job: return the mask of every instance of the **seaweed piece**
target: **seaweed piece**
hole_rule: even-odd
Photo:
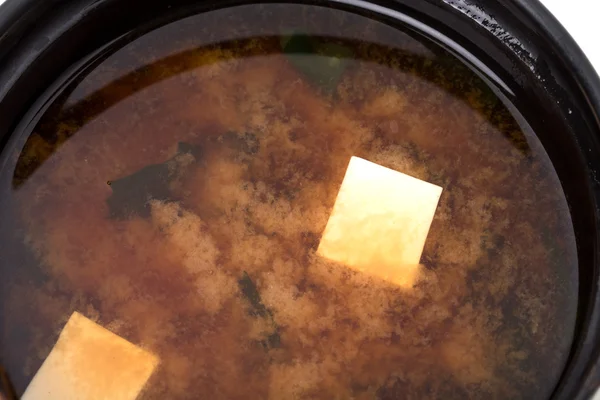
[[[238,282],[241,291],[244,296],[250,304],[252,309],[249,314],[262,317],[267,317],[272,316],[270,312],[267,308],[262,302],[260,295],[256,286],[248,274],[244,271],[242,278]]]
[[[249,314],[255,317],[263,318],[269,321],[272,329],[266,333],[266,337],[259,342],[262,347],[267,350],[280,347],[281,341],[279,330],[279,328],[274,319],[272,311],[263,304],[258,289],[246,271],[244,271],[241,279],[238,280],[238,284],[243,295],[250,305]]]
[[[260,142],[257,136],[253,133],[247,132],[242,134],[231,131],[229,131],[222,136],[223,141],[234,149],[242,152],[248,155],[253,155],[259,152],[260,146]]]
[[[354,54],[353,50],[346,46],[301,34],[292,34],[281,39],[281,44],[284,54],[286,54],[291,64],[316,86],[320,88],[326,93],[330,94],[334,92],[344,72],[348,65],[349,60]]]
[[[178,146],[178,151],[176,155],[164,163],[149,165],[130,175],[107,183],[112,189],[112,194],[107,200],[110,217],[116,219],[125,219],[135,215],[143,217],[149,216],[149,200],[153,199],[166,201],[171,199],[171,184],[183,175],[187,169],[190,158],[186,155],[192,155],[194,161],[198,161],[200,157],[199,149],[192,145],[180,142]]]
[[[279,332],[276,330],[275,332],[269,335],[266,339],[261,342],[266,349],[280,347],[281,339]]]

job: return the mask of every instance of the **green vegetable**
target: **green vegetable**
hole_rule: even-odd
[[[350,59],[354,54],[352,50],[348,47],[306,35],[298,34],[294,34],[289,36],[284,36],[281,40],[281,45],[284,53],[288,58],[291,64],[307,78],[311,83],[320,88],[326,93],[330,94],[334,92],[347,66]]]

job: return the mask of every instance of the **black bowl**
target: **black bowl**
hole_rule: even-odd
[[[580,49],[550,13],[536,0],[411,0],[319,0],[301,2],[316,4],[368,15],[392,26],[401,25],[432,39],[458,57],[488,81],[507,102],[515,107],[537,134],[555,167],[567,198],[576,235],[579,266],[578,312],[575,337],[566,367],[554,391],[553,399],[587,399],[600,384],[600,306],[598,250],[600,203],[600,142],[600,80]],[[94,58],[104,56],[113,43],[133,37],[190,13],[237,5],[244,1],[158,0],[8,0],[0,9],[0,150],[13,140],[19,125],[51,100],[49,93],[65,85],[78,69]]]

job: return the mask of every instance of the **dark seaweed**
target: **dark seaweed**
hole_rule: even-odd
[[[249,314],[255,317],[258,317],[266,319],[270,321],[272,327],[272,331],[266,334],[266,337],[260,341],[261,346],[266,350],[280,347],[281,343],[281,339],[278,326],[275,322],[272,311],[263,304],[258,289],[246,271],[244,271],[241,279],[238,280],[238,284],[243,295],[250,305]]]
[[[279,332],[277,331],[269,335],[267,339],[262,341],[261,343],[265,349],[274,348],[280,347],[281,342],[281,338]]]
[[[136,215],[143,217],[149,216],[149,201],[153,199],[165,201],[172,200],[170,186],[173,180],[181,176],[184,172],[179,164],[181,157],[187,154],[192,154],[197,162],[200,156],[199,148],[186,143],[179,143],[177,155],[161,164],[149,165],[130,175],[116,180],[107,182],[111,187],[113,192],[107,200],[110,217],[116,219],[125,219]]]
[[[247,299],[251,306],[250,314],[254,316],[259,316],[265,318],[271,316],[271,312],[267,308],[262,302],[260,295],[256,286],[248,274],[244,271],[242,278],[238,282],[241,291],[245,298]]]
[[[222,137],[223,142],[235,150],[240,151],[248,155],[253,155],[259,152],[260,146],[260,142],[257,136],[253,133],[245,132],[247,133],[238,133],[230,131],[225,134]]]

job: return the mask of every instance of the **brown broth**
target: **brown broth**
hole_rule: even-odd
[[[572,340],[577,301],[577,261],[573,231],[564,194],[549,159],[535,136],[519,125],[494,92],[465,65],[424,38],[418,38],[357,15],[315,7],[273,6],[235,8],[194,16],[157,29],[127,44],[66,90],[42,117],[8,172],[11,184],[1,188],[0,359],[21,393],[51,349],[69,316],[76,310],[128,340],[157,354],[161,361],[140,399],[479,399],[528,399],[548,396],[561,372]],[[321,258],[315,253],[350,158],[355,155],[444,187],[421,261],[426,267],[413,289],[401,288]],[[314,40],[352,50],[336,85],[322,85],[300,68],[282,49],[281,33],[297,30],[311,34]],[[129,183],[119,186],[119,180],[152,165],[162,178],[150,179],[152,200],[141,206]],[[313,54],[312,64],[324,60]]]

